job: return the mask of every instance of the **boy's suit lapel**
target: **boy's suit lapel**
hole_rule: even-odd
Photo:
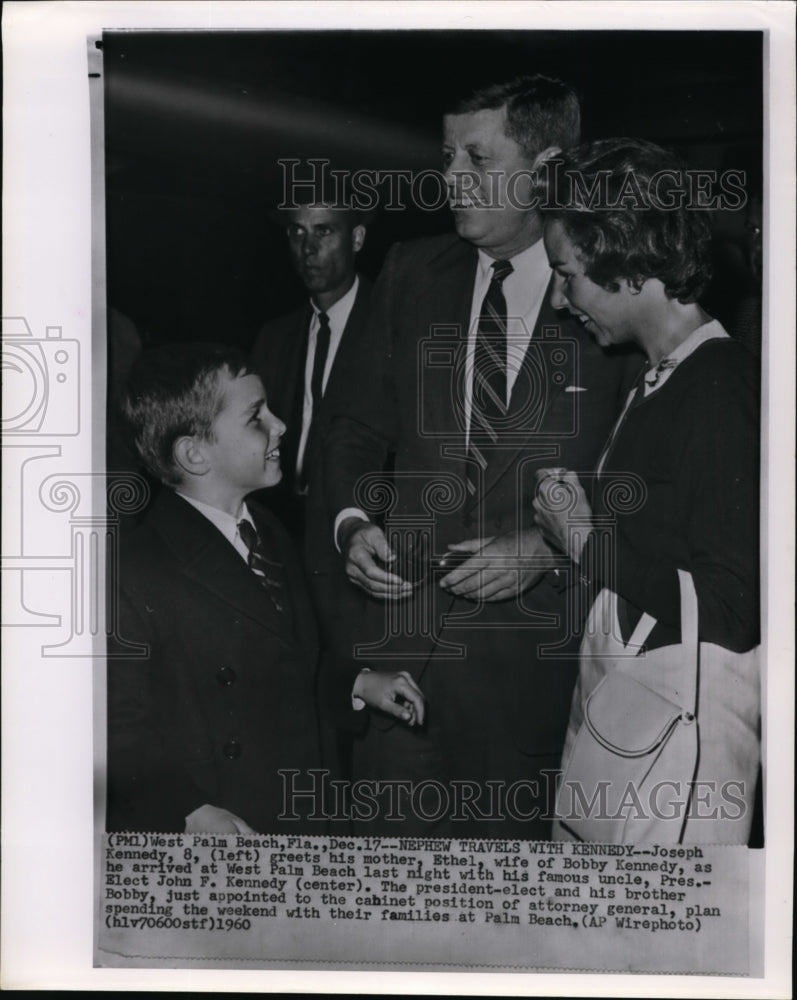
[[[274,556],[283,562],[295,640],[303,647],[310,657],[314,658],[318,651],[317,646],[318,641],[316,621],[302,569],[295,552],[285,550],[291,543],[284,530],[275,531],[270,527],[277,519],[255,502],[248,500],[247,505],[261,538],[271,537],[275,546]]]
[[[152,523],[180,563],[185,575],[240,612],[283,639],[290,633],[290,618],[277,612],[255,576],[241,557],[217,528],[188,503],[168,489],[164,487],[152,510]]]

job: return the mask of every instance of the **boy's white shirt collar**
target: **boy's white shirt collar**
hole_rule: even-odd
[[[244,500],[239,516],[235,517],[220,509],[175,490],[178,496],[184,499],[212,523],[233,546],[243,559],[248,561],[249,552],[240,536],[238,525],[239,521],[246,520],[255,528],[254,522]]]

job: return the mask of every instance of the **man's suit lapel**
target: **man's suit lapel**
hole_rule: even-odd
[[[220,600],[282,638],[286,639],[286,623],[275,609],[248,566],[218,529],[188,503],[168,489],[164,487],[151,511],[150,522],[176,557],[185,576],[212,593]]]
[[[334,400],[342,396],[344,402],[355,388],[352,383],[349,342],[355,339],[367,321],[371,287],[370,281],[364,276],[360,274],[358,290],[338,347],[323,396],[320,416],[323,423],[327,421],[331,412],[335,409]]]
[[[424,390],[419,401],[423,412],[423,426],[432,430],[448,443],[443,452],[456,465],[450,468],[464,480],[466,469],[464,394],[465,360],[473,292],[478,261],[477,250],[463,241],[457,241],[428,265],[425,282],[419,283],[417,296],[418,326],[424,337],[438,341],[446,356],[451,352],[451,368],[441,368],[441,384],[429,377],[424,378]],[[412,378],[420,378],[420,372],[417,367]],[[423,375],[431,376],[428,369]]]
[[[263,378],[268,397],[269,407],[286,422],[291,417],[291,410],[294,400],[293,388],[304,366],[312,310],[308,301],[304,305],[287,316],[268,325],[270,340],[267,344],[267,361],[260,359],[263,369]]]
[[[522,367],[514,384],[507,417],[510,434],[506,439],[507,447],[498,450],[487,468],[484,495],[490,492],[515,461],[520,451],[528,450],[530,438],[536,434],[545,435],[545,419],[553,404],[576,373],[554,364],[552,340],[562,336],[562,318],[551,305],[552,277],[543,300]]]
[[[292,485],[294,479],[302,422],[304,386],[304,373],[312,312],[312,307],[308,303],[295,314],[295,320],[286,331],[280,353],[281,365],[273,377],[278,381],[280,397],[280,410],[278,414],[286,424],[287,428],[281,444],[282,468],[287,481]]]

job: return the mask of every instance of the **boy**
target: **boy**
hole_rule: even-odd
[[[281,826],[295,831],[297,821],[279,820],[284,808],[281,769],[304,771],[320,765],[313,689],[318,650],[314,622],[298,562],[285,531],[268,512],[245,498],[253,491],[280,482],[279,443],[286,426],[268,410],[262,383],[238,350],[210,344],[166,346],[143,354],[131,373],[121,406],[142,462],[164,485],[141,525],[123,545],[118,581],[112,580],[110,620],[118,622],[118,636],[108,654],[108,829],[222,833],[272,832]],[[352,691],[330,695],[348,708],[352,692],[412,723],[422,720],[422,700],[399,674],[382,681],[365,674]],[[306,830],[324,833],[319,803],[317,831],[308,819]],[[135,656],[131,643],[146,648]],[[410,705],[399,696],[410,690]]]

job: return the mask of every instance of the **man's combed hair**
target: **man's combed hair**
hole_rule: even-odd
[[[538,74],[517,77],[507,82],[488,86],[478,90],[451,109],[451,114],[462,114],[485,110],[494,110],[506,106],[507,112],[506,135],[518,143],[527,158],[531,160],[542,150],[554,146],[564,150],[580,142],[580,108],[578,95],[570,85],[556,79]]]
[[[167,345],[145,352],[137,361],[130,373],[120,403],[123,418],[137,452],[148,471],[165,483],[175,486],[181,483],[181,476],[174,463],[173,448],[176,441],[182,436],[195,436],[205,440],[213,440],[213,424],[224,405],[219,376],[225,372],[231,377],[253,373],[244,354],[235,348],[209,343]]]
[[[649,277],[662,281],[667,295],[683,303],[696,302],[711,277],[710,231],[706,211],[694,204],[687,167],[675,154],[652,143],[637,139],[615,138],[596,142],[567,153],[556,174],[556,186],[548,189],[540,207],[545,216],[560,219],[582,262],[586,276],[606,289],[618,290],[618,279],[625,279],[638,289]]]

